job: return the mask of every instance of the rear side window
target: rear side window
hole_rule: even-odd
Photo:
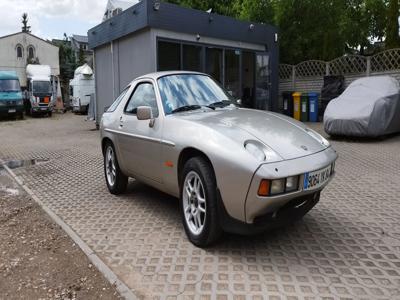
[[[107,112],[114,112],[126,94],[130,87],[129,85],[128,87],[124,89],[121,93],[116,99],[113,103],[108,109]]]

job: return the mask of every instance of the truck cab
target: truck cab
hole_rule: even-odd
[[[0,115],[4,116],[13,115],[23,117],[23,113],[24,109],[22,94],[18,77],[15,71],[0,71]]]
[[[27,88],[28,86],[26,106],[28,112],[33,115],[38,114],[47,114],[51,116],[53,108],[53,91],[50,74],[50,67],[45,65],[28,65],[27,68]]]

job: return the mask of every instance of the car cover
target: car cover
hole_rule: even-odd
[[[400,132],[400,88],[399,82],[394,78],[389,76],[375,76],[362,78],[354,81],[348,87],[340,96],[329,102],[324,114],[324,128],[327,133],[331,135],[356,136],[363,137],[376,137],[396,132]]]

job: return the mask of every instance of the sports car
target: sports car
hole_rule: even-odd
[[[122,92],[103,115],[100,125],[105,177],[109,191],[113,194],[120,194],[126,190],[129,176],[180,199],[180,207],[184,229],[189,240],[197,246],[204,247],[216,241],[224,231],[242,234],[256,233],[292,222],[306,214],[319,200],[321,191],[333,177],[337,154],[324,137],[294,119],[272,112],[241,108],[235,99],[208,75],[194,72],[177,71],[152,73],[133,80]]]

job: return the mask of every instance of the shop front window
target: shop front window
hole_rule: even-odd
[[[224,84],[225,88],[233,97],[237,98],[241,98],[240,87],[240,50],[225,50],[225,80]]]
[[[220,83],[222,84],[223,79],[222,76],[222,69],[223,63],[222,56],[223,58],[223,53],[222,49],[207,47],[206,50],[206,68],[205,72],[210,75],[216,80]]]
[[[167,42],[163,41],[159,41],[158,44],[158,71],[162,71],[181,70],[181,45],[178,43]]]
[[[185,44],[182,46],[183,54],[183,70],[201,72],[202,70],[202,48],[201,46],[189,45]]]

